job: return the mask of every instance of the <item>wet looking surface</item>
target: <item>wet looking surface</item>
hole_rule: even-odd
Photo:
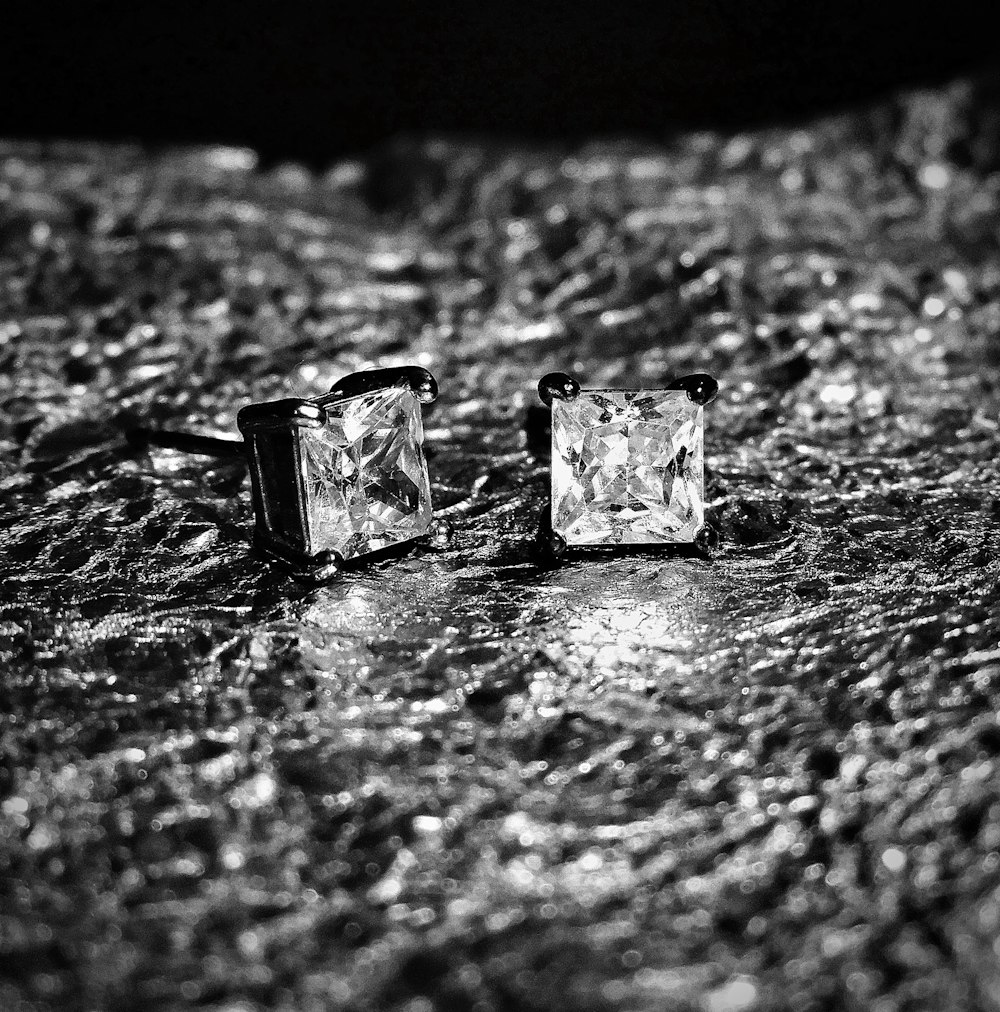
[[[998,107],[987,91],[962,85],[791,129],[728,137],[700,133],[662,147],[609,144],[566,152],[452,144],[401,145],[319,176],[291,167],[259,171],[249,153],[222,149],[153,155],[118,147],[0,145],[0,651],[0,893],[3,1008],[196,1004],[220,1008],[567,1009],[986,1008],[1000,1001],[995,941],[1000,923],[1000,669],[998,599],[1000,288]],[[442,395],[424,421],[435,505],[461,505],[453,547],[380,562],[319,589],[298,585],[253,554],[246,464],[129,447],[121,433],[134,420],[234,436],[236,411],[250,401],[319,394],[354,369],[414,363],[432,370]],[[577,555],[556,570],[538,566],[530,541],[548,486],[548,462],[522,431],[538,377],[565,368],[593,387],[652,387],[679,373],[713,372],[723,391],[705,413],[706,500],[722,541],[713,560],[682,554]]]

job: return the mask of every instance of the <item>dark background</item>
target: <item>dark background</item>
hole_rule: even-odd
[[[485,5],[472,0],[458,5],[390,2],[231,4],[106,3],[6,5],[0,27],[0,136],[138,138],[148,142],[215,141],[253,145],[268,158],[300,158],[319,163],[400,132],[489,132],[559,139],[600,132],[660,135],[676,126],[740,127],[841,106],[904,84],[937,82],[957,73],[977,70],[998,55],[985,6],[965,0],[936,4],[912,3],[694,0],[648,5],[543,3]]]

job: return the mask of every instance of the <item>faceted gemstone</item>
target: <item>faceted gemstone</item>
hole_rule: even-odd
[[[593,546],[692,542],[704,515],[703,432],[703,408],[694,404],[683,390],[584,390],[573,401],[552,401],[552,526],[570,545]]]
[[[310,547],[313,553],[331,549],[348,559],[426,534],[432,519],[429,479],[422,448],[423,438],[420,404],[412,392],[405,388],[390,388],[324,404],[328,421],[321,429],[300,429]]]

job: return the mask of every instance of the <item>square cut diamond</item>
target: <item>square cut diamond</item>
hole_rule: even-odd
[[[320,429],[299,429],[305,493],[305,506],[311,553],[334,550],[347,559],[427,534],[432,518],[429,478],[423,451],[423,434],[419,400],[409,389],[394,387],[328,403],[320,399],[328,418]]]
[[[684,390],[581,390],[576,399],[552,401],[552,528],[572,546],[691,543],[704,515],[703,409],[691,401]]]

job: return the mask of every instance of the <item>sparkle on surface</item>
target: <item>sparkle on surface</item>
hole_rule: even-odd
[[[571,545],[690,543],[704,518],[703,409],[691,402],[684,390],[584,390],[572,401],[554,400],[552,407],[552,527]]]
[[[301,430],[302,460],[305,473],[306,505],[312,552],[333,550],[348,559],[426,534],[432,518],[428,473],[422,450],[423,436],[419,402],[408,388],[391,388],[324,405],[328,416],[325,427]]]

